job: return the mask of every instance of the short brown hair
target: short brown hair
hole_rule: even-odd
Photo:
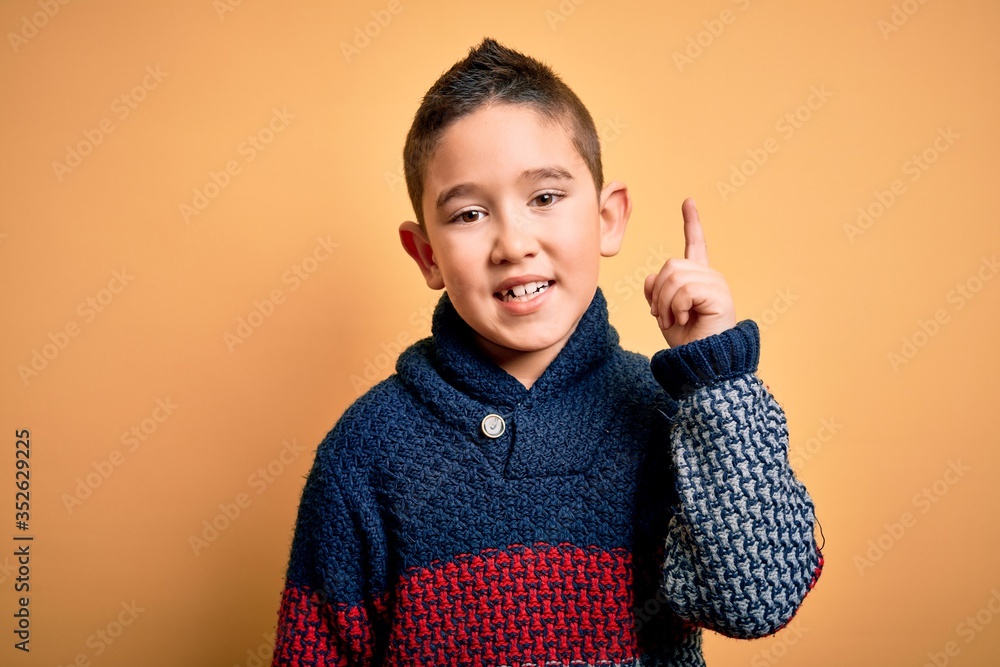
[[[404,172],[409,196],[419,224],[424,227],[422,200],[427,164],[446,129],[455,121],[490,103],[527,105],[546,118],[563,125],[569,133],[574,145],[591,172],[598,195],[603,187],[603,175],[599,137],[592,117],[575,93],[544,63],[506,47],[488,36],[462,60],[456,63],[435,82],[425,95],[415,115],[406,139],[403,151]]]

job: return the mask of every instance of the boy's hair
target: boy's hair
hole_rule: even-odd
[[[571,136],[572,142],[591,172],[598,196],[603,186],[603,175],[599,137],[591,115],[577,96],[549,67],[538,60],[503,46],[488,36],[462,60],[456,63],[435,82],[425,95],[410,127],[403,150],[404,173],[408,191],[419,225],[424,228],[422,201],[427,165],[444,132],[453,122],[489,104],[514,104],[527,105],[550,121],[561,124]]]

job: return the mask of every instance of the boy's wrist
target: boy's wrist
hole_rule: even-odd
[[[733,377],[755,372],[759,361],[760,340],[758,327],[753,320],[747,319],[739,322],[731,328],[713,335],[658,352],[651,358],[651,370],[656,380],[671,397],[677,399],[699,388],[717,383]]]

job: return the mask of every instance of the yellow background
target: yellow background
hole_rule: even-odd
[[[796,468],[816,502],[826,539],[826,572],[788,630],[766,640],[742,642],[706,634],[709,665],[922,665],[993,665],[1000,647],[1000,596],[996,411],[998,295],[994,261],[1000,242],[996,181],[1000,8],[986,0],[794,3],[790,0],[466,2],[376,1],[273,3],[251,0],[132,3],[104,1],[8,0],[0,9],[2,90],[0,264],[3,306],[0,536],[0,663],[6,665],[118,665],[253,665],[268,659],[298,498],[315,446],[361,390],[388,374],[399,347],[428,334],[428,310],[436,300],[398,244],[396,227],[411,214],[400,169],[403,138],[424,91],[486,34],[551,64],[589,107],[603,136],[606,176],[629,184],[635,206],[622,253],[603,265],[602,279],[624,347],[651,355],[663,342],[638,287],[646,271],[683,249],[679,203],[689,194],[698,200],[713,263],[731,283],[739,318],[755,318],[763,329],[760,374],[787,411]],[[31,431],[31,653],[14,651],[14,432]],[[190,542],[214,521],[239,500],[239,516],[198,550]],[[239,322],[277,290],[281,302],[271,306],[235,344]],[[181,213],[206,188],[212,196],[195,216]],[[858,207],[880,213],[860,228]],[[145,440],[121,439],[135,427]],[[97,631],[119,634],[109,645]]]

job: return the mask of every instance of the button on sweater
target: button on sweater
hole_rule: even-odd
[[[302,493],[278,621],[273,665],[503,665],[518,666],[703,665],[701,641],[703,627],[738,639],[765,636],[786,626],[819,576],[823,559],[813,537],[813,502],[788,465],[786,415],[756,374],[760,333],[749,319],[722,333],[656,353],[651,359],[621,348],[600,289],[564,348],[529,390],[478,349],[472,333],[444,293],[434,313],[432,335],[402,352],[393,375],[370,390],[349,407],[319,447]]]

